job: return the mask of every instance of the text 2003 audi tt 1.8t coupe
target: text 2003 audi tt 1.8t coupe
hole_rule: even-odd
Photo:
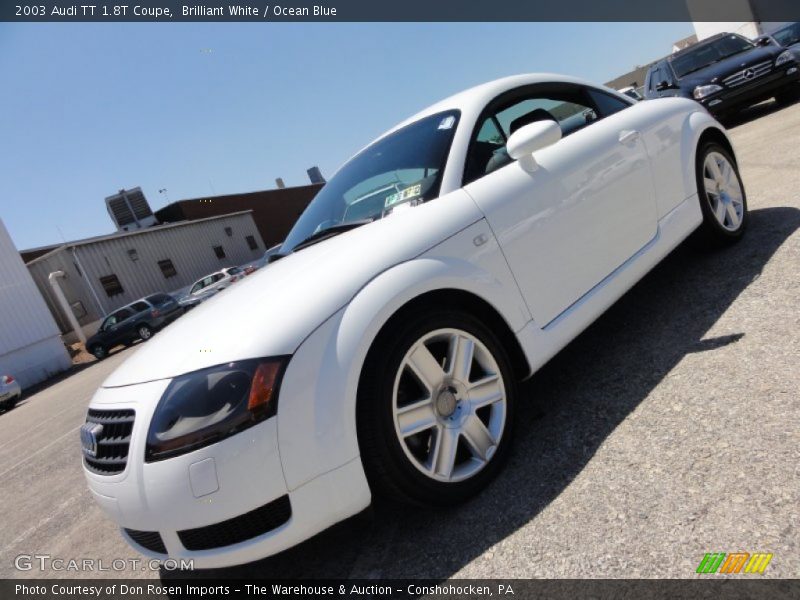
[[[417,503],[451,505],[479,491],[496,474],[509,454],[520,380],[529,376],[580,332],[693,231],[710,243],[724,244],[740,238],[747,222],[746,200],[733,149],[722,126],[692,99],[668,98],[636,103],[622,94],[572,78],[553,75],[521,75],[487,83],[439,102],[397,126],[357,154],[325,185],[294,226],[271,265],[193,311],[135,353],[105,381],[92,399],[81,434],[86,478],[93,495],[136,549],[151,557],[193,558],[198,568],[243,563],[281,551],[364,509],[376,494]]]

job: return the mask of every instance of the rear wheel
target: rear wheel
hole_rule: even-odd
[[[516,387],[507,354],[496,336],[479,321],[466,312],[446,311],[421,316],[383,335],[371,352],[360,384],[357,415],[359,441],[362,459],[373,490],[396,500],[421,504],[449,505],[465,500],[479,491],[496,475],[508,455],[512,434]]]
[[[143,324],[138,326],[137,331],[139,337],[144,341],[146,341],[152,337],[152,329],[147,325]]]
[[[9,399],[2,404],[2,408],[7,411],[12,410],[20,400],[20,394]]]
[[[696,170],[698,192],[703,219],[698,235],[705,241],[713,245],[722,245],[735,242],[742,237],[747,223],[747,203],[744,189],[735,160],[727,149],[714,142],[703,145],[697,152]]]
[[[90,349],[91,354],[93,354],[99,361],[107,357],[108,353],[107,349],[100,345],[96,345]]]

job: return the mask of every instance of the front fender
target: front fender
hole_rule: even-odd
[[[681,154],[685,165],[683,172],[684,197],[687,198],[697,193],[697,187],[695,165],[699,141],[702,135],[710,129],[714,129],[726,139],[733,149],[733,145],[724,127],[712,116],[703,109],[692,113],[685,122],[682,134]]]
[[[520,331],[530,320],[530,315],[496,241],[485,221],[479,221],[418,258],[392,267],[374,278],[358,292],[350,303],[330,318],[303,342],[293,357],[284,377],[280,394],[278,414],[279,447],[287,485],[291,490],[359,456],[356,426],[356,399],[361,370],[368,352],[380,330],[397,311],[410,301],[428,292],[445,289],[458,290],[473,294],[492,305],[514,331]]]

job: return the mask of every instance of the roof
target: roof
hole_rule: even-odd
[[[150,227],[128,232],[116,232],[112,234],[91,237],[62,244],[50,251],[28,262],[27,265],[32,265],[53,255],[64,249],[84,246],[105,241],[156,233],[175,228],[194,225],[198,223],[248,214],[252,213],[252,210],[246,210],[189,221],[185,221],[156,225]]]
[[[474,121],[488,103],[499,95],[505,92],[521,86],[542,83],[571,83],[603,88],[602,84],[598,84],[582,79],[553,73],[541,72],[510,76],[494,80],[462,91],[433,104],[402,121],[362,148],[360,152],[384,137],[420,119],[440,112],[457,109],[461,111],[461,121]],[[614,94],[618,93],[609,88]]]

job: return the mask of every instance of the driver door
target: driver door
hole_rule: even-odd
[[[657,210],[649,161],[629,104],[602,91],[573,84],[540,84],[505,94],[487,107],[467,157],[465,176],[476,178],[463,187],[482,209],[500,244],[535,321],[544,328],[654,238],[657,230]],[[563,139],[535,153],[538,168],[531,171],[503,156],[504,146],[515,122],[524,124],[550,117],[561,126]],[[497,148],[487,153],[487,142],[494,142]]]

